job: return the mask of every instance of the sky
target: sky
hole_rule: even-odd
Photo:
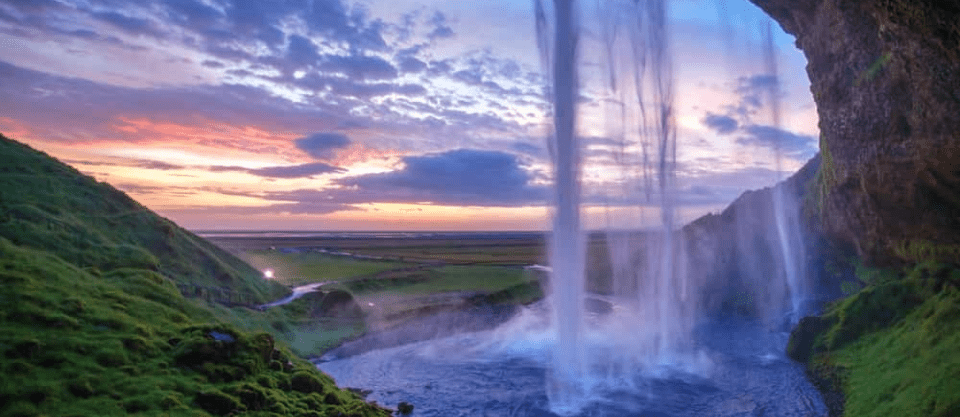
[[[145,206],[192,230],[544,230],[549,228],[552,196],[550,154],[547,143],[552,117],[534,18],[534,0],[0,0],[0,133],[23,142],[124,191]],[[677,196],[682,220],[721,210],[743,191],[769,186],[799,167],[817,151],[819,131],[803,55],[793,45],[794,40],[747,0],[675,0],[669,3],[669,33],[677,129]],[[629,141],[637,121],[623,116],[624,79],[637,64],[626,54],[603,46],[606,38],[627,46],[623,21],[630,15],[610,6],[628,1],[581,1],[579,134],[583,148],[584,219],[587,228],[651,227],[657,216],[655,200],[636,198],[638,150]],[[772,78],[763,63],[765,32],[771,26],[778,70],[780,123],[775,123],[764,85]],[[610,73],[617,77],[618,89],[611,89]]]

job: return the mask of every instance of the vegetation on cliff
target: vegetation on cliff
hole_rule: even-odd
[[[960,416],[960,338],[960,269],[948,264],[924,263],[899,271],[860,268],[861,280],[870,283],[859,292],[832,305],[822,316],[805,318],[792,333],[788,353],[793,358],[806,363],[812,379],[821,388],[834,415],[861,416]]]
[[[227,307],[221,303],[259,303],[286,293],[283,287],[261,280],[258,272],[229,254],[152,213],[118,191],[25,146],[0,136],[0,304],[0,370],[5,376],[0,383],[0,414],[13,416],[166,415],[208,415],[377,416],[391,413],[335,386],[332,380],[293,354],[269,333],[248,331],[285,323],[298,314],[297,308],[267,312]],[[209,296],[223,288],[223,298]]]
[[[901,244],[900,261],[878,262],[897,266],[876,267],[878,261],[861,258],[841,240],[824,235],[820,228],[824,219],[822,210],[807,210],[808,229],[817,234],[821,281],[833,281],[845,296],[828,305],[821,316],[804,318],[793,331],[787,349],[788,355],[806,365],[809,377],[822,392],[832,416],[960,416],[960,332],[960,269],[956,264],[940,262],[944,254],[953,250],[951,244]],[[801,189],[807,201],[821,201],[832,191],[831,182],[833,164],[826,162],[831,156],[822,156],[823,162],[808,186]]]

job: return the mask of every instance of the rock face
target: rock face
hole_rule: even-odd
[[[774,210],[773,194],[781,190],[790,202],[785,209],[787,218],[796,219],[796,229],[791,229],[797,269],[802,277],[799,283],[807,305],[803,306],[803,311],[815,311],[823,302],[840,297],[840,283],[847,272],[836,267],[833,258],[847,256],[846,252],[837,248],[823,237],[814,192],[822,159],[817,155],[791,177],[773,187],[745,192],[719,214],[708,214],[683,227],[688,276],[701,284],[703,297],[700,307],[709,314],[730,313],[750,315],[779,322],[791,290],[786,287]]]
[[[868,263],[885,264],[931,260],[960,263],[960,2],[953,0],[751,0],[781,24],[784,30],[796,36],[796,43],[808,59],[807,70],[820,117],[822,168],[819,183],[824,232],[851,245]]]

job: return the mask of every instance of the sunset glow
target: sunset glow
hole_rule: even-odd
[[[312,0],[295,7],[287,3],[189,0],[154,0],[123,5],[105,1],[44,0],[0,3],[0,131],[124,191],[144,205],[192,229],[335,230],[545,230],[550,225],[550,154],[546,147],[550,109],[534,31],[531,1],[449,1]],[[681,193],[685,220],[723,207],[744,190],[766,186],[799,167],[816,152],[819,130],[802,54],[792,45],[793,39],[776,28],[782,88],[784,173],[774,172],[772,149],[759,132],[770,124],[756,93],[762,73],[759,30],[769,19],[747,1],[714,2],[690,0],[674,3],[673,21]],[[637,155],[639,148],[617,148],[615,137],[620,131],[635,132],[636,120],[611,121],[616,97],[605,96],[595,3],[583,2],[581,135],[585,142],[584,190],[590,207],[584,215],[590,227],[608,227],[610,213],[637,211],[644,201],[604,201],[605,192],[625,186],[623,174],[633,168],[616,164],[615,152]],[[728,22],[718,22],[717,4],[727,8]],[[637,217],[616,226],[646,227]],[[730,37],[719,36],[721,23],[732,29]],[[617,57],[617,65],[631,65],[627,57]]]

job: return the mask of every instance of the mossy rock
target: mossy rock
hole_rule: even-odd
[[[214,415],[225,415],[239,411],[245,410],[245,407],[239,399],[216,389],[211,389],[198,392],[194,400],[198,406]]]
[[[291,378],[290,385],[293,390],[305,393],[324,393],[324,385],[315,373],[301,371],[294,374]]]
[[[828,330],[833,324],[830,320],[819,317],[805,317],[799,321],[797,325],[791,332],[786,350],[787,356],[799,362],[804,363],[808,362],[814,352],[814,348],[817,338]]]

